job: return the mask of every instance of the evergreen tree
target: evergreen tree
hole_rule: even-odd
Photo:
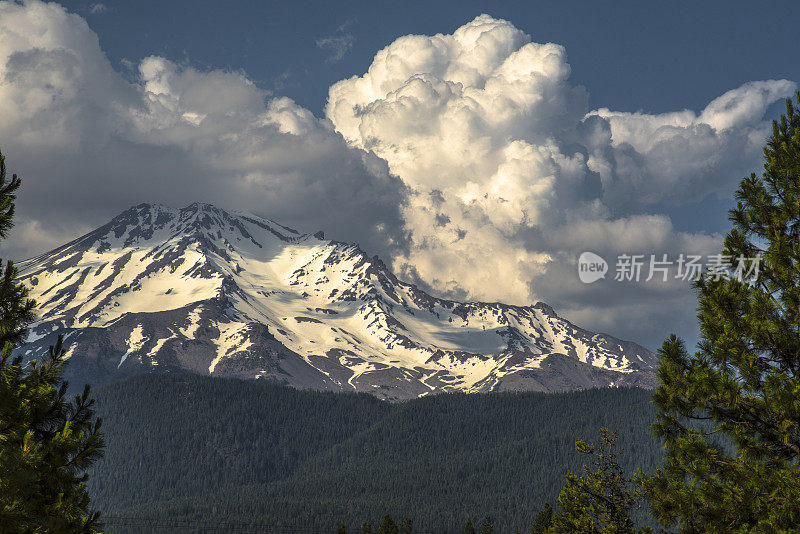
[[[344,523],[340,521],[337,526],[337,531],[336,529],[337,534],[347,534],[347,530],[345,525]]]
[[[480,530],[480,534],[492,534],[493,530],[493,523],[491,517],[487,515],[484,519],[483,523],[481,525]]]
[[[470,518],[469,517],[463,529],[462,533],[465,534],[476,534],[474,526]]]
[[[399,534],[399,530],[397,526],[392,519],[388,513],[383,519],[379,527],[378,534]]]
[[[531,522],[544,503],[563,486],[565,469],[580,470],[580,455],[575,453],[573,436],[592,435],[602,418],[620,427],[620,464],[637,464],[650,473],[662,463],[662,446],[648,430],[656,415],[650,403],[652,392],[637,389],[615,388],[555,394],[533,393],[493,393],[484,395],[442,395],[399,404],[385,402],[368,395],[321,393],[256,381],[168,374],[144,374],[93,390],[108,446],[104,458],[93,468],[88,482],[93,505],[110,516],[165,517],[190,521],[226,521],[302,526],[309,530],[334,530],[339,519],[359,534],[362,522],[386,513],[387,506],[413,516],[415,529],[427,532],[461,532],[469,516],[492,509],[495,532],[530,531]],[[238,453],[219,463],[220,442]],[[434,466],[442,474],[420,488],[415,481],[425,479]],[[456,487],[451,484],[465,473],[482,473],[481,477],[469,477]],[[490,457],[474,452],[488,449],[501,451]],[[550,458],[548,462],[529,462],[531,457]],[[489,429],[476,436],[474,428]],[[557,422],[551,417],[555,410],[560,414]],[[219,486],[229,488],[220,495]]]
[[[637,490],[633,486],[632,481],[625,477],[618,463],[616,446],[617,434],[605,428],[600,429],[601,440],[597,446],[586,443],[580,439],[576,440],[576,448],[579,452],[592,456],[593,469],[584,464],[584,475],[579,477],[571,473],[567,473],[567,481],[557,500],[559,511],[552,515],[552,524],[546,532],[567,533],[575,532],[592,533],[636,533],[630,513],[640,500]]]
[[[97,532],[99,528],[98,513],[89,511],[89,499],[85,485],[87,468],[101,455],[103,445],[99,419],[95,418],[88,387],[72,401],[66,399],[67,384],[63,380],[64,353],[61,339],[49,352],[49,357],[42,362],[23,365],[21,356],[11,357],[13,345],[24,338],[26,325],[32,320],[34,303],[27,297],[27,292],[16,280],[16,271],[12,263],[7,262],[0,288],[0,340],[2,344],[0,355],[0,524],[3,532],[45,532],[76,533]],[[0,153],[0,239],[5,237],[13,222],[15,192],[21,183],[15,175],[7,181],[4,157]]]
[[[682,341],[672,335],[663,345],[654,402],[657,408],[656,433],[665,439],[667,452],[662,468],[645,480],[651,507],[662,523],[688,532],[709,531],[790,531],[800,525],[800,470],[798,464],[800,441],[800,115],[788,100],[786,114],[777,122],[764,150],[765,160],[763,175],[752,174],[742,181],[736,195],[738,206],[729,213],[733,228],[725,238],[723,253],[729,263],[730,278],[709,273],[697,282],[701,336],[696,353],[690,355]]]
[[[545,534],[552,524],[553,509],[549,503],[545,503],[543,508],[537,515],[534,520],[531,532],[531,534]]]
[[[372,534],[372,530],[371,523],[367,522],[362,523],[362,528],[361,530],[362,534]]]
[[[28,292],[26,287],[16,282],[17,271],[12,261],[7,261],[4,268],[0,259],[0,269],[2,276],[0,283],[0,350],[8,343],[17,344],[25,337],[26,327],[34,318],[33,310],[36,303],[31,299],[27,298]],[[15,211],[15,204],[16,192],[22,183],[15,173],[10,180],[7,179],[5,159],[0,151],[0,239],[5,239],[9,230],[13,227],[13,218]]]
[[[413,524],[411,519],[412,518],[406,517],[402,525],[401,530],[402,534],[412,534],[413,532]]]

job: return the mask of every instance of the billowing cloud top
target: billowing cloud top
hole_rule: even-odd
[[[612,258],[621,253],[687,253],[716,251],[717,236],[674,232],[668,216],[646,213],[652,203],[696,201],[714,190],[730,193],[740,177],[757,161],[765,132],[764,113],[768,105],[791,94],[796,85],[784,80],[749,83],[716,99],[698,115],[690,111],[655,115],[588,110],[585,89],[570,84],[566,51],[561,45],[536,43],[509,22],[482,15],[448,35],[401,37],[377,53],[366,74],[338,82],[330,88],[326,114],[352,146],[375,152],[413,190],[403,216],[413,239],[409,254],[395,257],[395,269],[437,290],[468,298],[523,303],[539,298],[555,304],[572,316],[601,327],[652,318],[655,306],[643,313],[643,305],[659,288],[630,288],[610,294],[602,287],[582,287],[574,273],[574,262],[582,250],[593,250]],[[673,284],[663,284],[658,299],[663,308],[664,298],[692,298]],[[614,323],[602,324],[602,318],[611,316]]]
[[[199,70],[155,56],[142,59],[132,77],[114,71],[85,20],[56,5],[33,1],[21,4],[0,1],[0,140],[11,164],[26,179],[19,205],[21,222],[5,252],[18,257],[43,250],[129,206],[142,201],[184,205],[197,200],[250,211],[305,230],[325,229],[328,235],[357,243],[391,261],[396,271],[443,295],[521,304],[542,298],[581,324],[643,341],[662,336],[668,316],[690,318],[694,299],[683,283],[582,286],[573,270],[577,256],[586,249],[611,259],[620,253],[709,253],[719,247],[719,236],[676,232],[668,216],[652,212],[653,204],[694,202],[710,192],[730,194],[741,176],[757,167],[767,126],[763,118],[768,105],[791,94],[796,85],[786,80],[751,82],[718,97],[699,113],[687,110],[657,115],[588,109],[586,89],[572,84],[565,48],[555,43],[537,43],[510,22],[482,15],[449,34],[403,36],[378,52],[365,74],[333,84],[322,120],[285,97],[269,97],[241,72]]]

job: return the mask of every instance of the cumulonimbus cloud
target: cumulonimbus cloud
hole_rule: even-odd
[[[764,113],[769,105],[791,94],[796,84],[785,80],[753,82],[720,96],[699,114],[689,111],[657,115],[588,109],[586,90],[572,84],[565,48],[553,43],[536,43],[509,22],[482,15],[449,34],[403,36],[377,53],[365,74],[338,82],[330,88],[326,115],[352,146],[370,150],[382,158],[413,191],[403,217],[413,240],[408,254],[394,257],[395,269],[437,290],[468,298],[525,303],[542,297],[595,326],[617,299],[624,303],[626,294],[641,301],[663,299],[669,290],[684,300],[688,292],[677,291],[674,284],[618,291],[610,300],[606,289],[582,287],[574,273],[574,262],[582,250],[595,250],[613,258],[624,252],[671,253],[714,252],[719,236],[675,232],[668,216],[647,213],[648,205],[697,201],[710,192],[729,193],[742,174],[757,162],[765,133]],[[617,310],[616,324],[642,316],[642,306],[628,306],[634,313]]]
[[[786,80],[751,82],[720,96],[699,113],[687,110],[659,115],[588,109],[587,91],[571,82],[566,50],[556,43],[537,43],[510,22],[482,15],[449,34],[403,36],[378,52],[365,73],[332,85],[323,119],[284,97],[270,97],[241,72],[199,70],[155,55],[139,61],[132,79],[119,74],[109,63],[87,21],[57,5],[31,1],[24,4],[0,1],[0,142],[12,168],[21,172],[26,182],[19,200],[20,224],[2,253],[17,258],[38,252],[134,203],[156,201],[180,206],[196,200],[252,211],[304,230],[320,229],[386,257],[398,272],[443,295],[523,304],[541,298],[582,324],[646,342],[669,328],[680,330],[672,316],[691,317],[692,296],[684,283],[581,286],[573,268],[580,251],[591,250],[611,260],[619,253],[709,253],[719,245],[719,236],[676,231],[667,215],[652,211],[652,204],[693,202],[712,192],[730,194],[741,175],[757,168],[766,128],[763,115],[770,104],[791,94],[796,85]]]

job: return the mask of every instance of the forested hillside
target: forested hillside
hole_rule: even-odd
[[[467,517],[479,519],[488,514],[495,518],[496,532],[530,529],[531,521],[545,501],[553,502],[564,481],[565,469],[580,469],[581,456],[573,450],[576,436],[594,440],[601,425],[619,431],[623,467],[650,470],[661,460],[661,448],[648,431],[653,418],[648,391],[633,389],[602,389],[560,394],[516,393],[470,395],[444,394],[393,405],[364,394],[338,394],[301,391],[272,384],[184,375],[144,375],[97,389],[96,396],[107,445],[106,458],[98,463],[90,478],[93,501],[106,515],[110,532],[127,517],[186,526],[225,523],[303,527],[305,531],[334,532],[337,521],[344,521],[354,533],[364,520],[376,525],[386,512],[397,518],[411,517],[418,532],[459,532]]]

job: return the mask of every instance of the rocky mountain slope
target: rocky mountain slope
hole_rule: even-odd
[[[377,257],[369,257],[356,245],[325,240],[322,233],[308,235],[246,213],[224,211],[207,204],[194,204],[182,209],[143,204],[127,210],[102,227],[51,252],[19,264],[22,278],[39,304],[39,317],[22,349],[29,358],[41,357],[59,334],[65,335],[73,380],[101,383],[138,373],[188,371],[212,375],[274,380],[300,388],[361,391],[396,400],[453,390],[475,391],[506,390],[560,391],[599,386],[630,385],[653,387],[657,356],[637,344],[584,330],[561,318],[544,302],[522,307],[498,303],[458,302],[436,298],[396,278]]]

